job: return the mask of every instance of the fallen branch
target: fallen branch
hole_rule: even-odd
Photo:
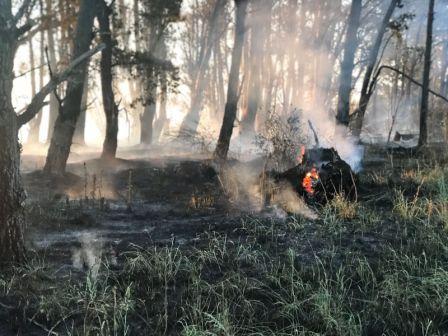
[[[68,79],[79,65],[95,54],[99,52],[105,48],[105,44],[100,44],[83,54],[73,61],[69,65],[65,70],[59,73],[53,74],[53,76],[50,80],[33,98],[31,102],[26,109],[25,112],[17,116],[17,122],[19,128],[27,123],[34,118],[44,105],[44,101],[47,95],[48,95],[61,83]]]

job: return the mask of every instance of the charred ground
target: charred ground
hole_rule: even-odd
[[[66,335],[140,335],[308,335],[312,334],[345,335],[411,334],[416,335],[443,334],[448,331],[445,300],[448,296],[447,226],[448,172],[436,161],[423,167],[419,155],[409,158],[409,153],[386,153],[371,150],[364,170],[359,175],[359,187],[357,200],[350,201],[338,196],[324,206],[315,205],[316,220],[286,213],[276,206],[259,212],[237,182],[219,172],[206,159],[188,160],[171,157],[152,161],[122,160],[106,166],[95,160],[71,165],[69,174],[59,181],[47,178],[39,172],[26,173],[24,177],[29,198],[27,208],[29,223],[27,240],[31,258],[27,264],[0,276],[0,330],[2,335]],[[259,162],[246,164],[233,162],[236,172],[250,171],[254,177],[259,175]]]

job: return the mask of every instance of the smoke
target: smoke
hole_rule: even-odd
[[[288,186],[282,186],[275,195],[272,201],[273,205],[273,213],[281,218],[283,217],[282,212],[278,212],[280,208],[284,212],[302,216],[308,219],[314,220],[318,218],[317,214],[312,210],[308,207],[303,198],[299,197],[296,191],[295,192],[289,184]]]
[[[290,184],[283,184],[279,186],[272,186],[275,190],[269,207],[265,209],[263,191],[261,187],[262,179],[262,173],[264,166],[261,160],[257,160],[253,162],[244,164],[239,163],[232,167],[221,168],[219,172],[220,181],[224,190],[234,206],[245,212],[250,212],[259,214],[264,213],[265,215],[279,219],[285,219],[290,214],[300,215],[308,219],[317,219],[317,214],[309,208],[303,199],[297,193]],[[266,180],[269,185],[273,181]],[[219,167],[214,168],[219,170]]]
[[[99,269],[101,265],[101,260],[103,253],[103,249],[104,243],[102,239],[98,238],[96,234],[87,232],[82,233],[79,240],[81,244],[80,248],[77,248],[72,251],[72,259],[73,267],[80,270],[84,269],[90,271],[93,278],[97,277]]]

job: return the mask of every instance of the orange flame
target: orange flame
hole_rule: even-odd
[[[313,195],[315,191],[314,189],[319,179],[319,175],[317,169],[312,167],[311,171],[306,174],[302,182],[303,187],[309,195]]]
[[[297,162],[298,164],[302,164],[303,162],[303,158],[305,154],[306,150],[305,146],[302,145],[301,148],[299,155],[297,157]]]

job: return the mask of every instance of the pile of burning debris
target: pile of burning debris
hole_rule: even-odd
[[[295,192],[302,196],[308,204],[324,204],[338,195],[342,195],[348,199],[353,200],[357,198],[357,176],[352,170],[349,164],[342,159],[334,148],[315,148],[306,150],[302,147],[302,151],[298,160],[298,165],[284,172],[279,173],[272,171],[265,174],[265,178],[262,178],[262,194],[264,197],[264,204],[268,206],[279,189],[284,188],[289,185],[293,188]]]

